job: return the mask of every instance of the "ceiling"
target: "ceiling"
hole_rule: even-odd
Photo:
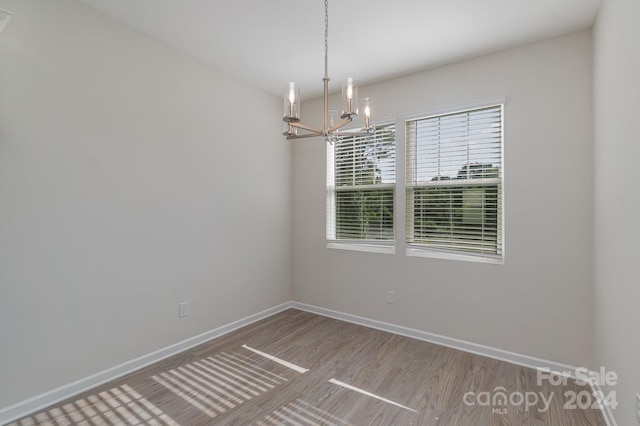
[[[333,0],[329,3],[329,74],[332,91],[338,91],[345,77],[356,77],[363,85],[530,42],[544,39],[592,27],[601,0]],[[318,0],[79,0],[84,3],[159,39],[253,85],[280,96],[287,81],[295,81],[300,85],[303,99],[319,96],[322,91],[322,79],[324,72],[324,1]]]

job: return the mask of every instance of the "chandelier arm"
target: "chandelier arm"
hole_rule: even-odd
[[[334,133],[335,131],[352,122],[352,118],[350,117],[341,122],[329,128],[328,131],[330,133]]]
[[[288,140],[293,140],[297,139],[310,138],[315,137],[322,136],[322,134],[312,133],[308,133],[310,134],[296,135],[289,135],[285,138]]]
[[[317,137],[317,135],[324,135],[323,130],[316,129],[303,124],[298,122],[299,123],[292,123],[294,122],[288,124],[293,127],[294,127],[308,131],[315,133]]]
[[[342,131],[334,132],[333,131],[332,136],[336,136],[338,137],[343,136],[347,137],[358,136],[369,136],[375,134],[375,130],[373,128],[369,130],[363,130],[355,132],[351,131]]]

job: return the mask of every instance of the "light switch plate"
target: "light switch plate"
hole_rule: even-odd
[[[183,302],[179,304],[179,318],[185,317],[189,315],[189,302]]]

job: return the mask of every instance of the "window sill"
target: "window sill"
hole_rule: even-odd
[[[395,254],[395,245],[383,245],[359,243],[346,243],[334,241],[328,241],[326,245],[327,248],[334,249],[357,251],[376,253],[391,254]]]
[[[421,257],[451,260],[472,262],[493,264],[504,265],[504,257],[488,257],[469,255],[454,253],[444,252],[412,247],[408,247],[405,252],[406,256],[413,257]]]

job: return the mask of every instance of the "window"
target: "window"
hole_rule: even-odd
[[[395,167],[395,124],[377,126],[374,135],[342,136],[333,144],[327,143],[327,240],[335,242],[365,243],[379,245],[392,245],[394,241]]]
[[[433,255],[458,254],[500,259],[502,255],[502,186],[503,178],[502,149],[503,133],[502,126],[503,104],[448,114],[427,117],[406,122],[406,154],[407,226],[406,233],[408,254],[423,254],[426,249]]]

